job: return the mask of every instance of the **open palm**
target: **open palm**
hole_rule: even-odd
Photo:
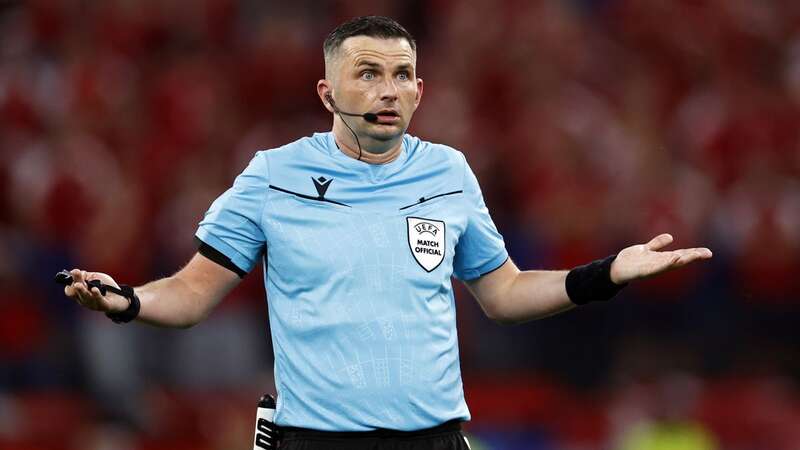
[[[624,284],[631,281],[652,276],[684,266],[694,261],[709,259],[713,256],[711,250],[704,247],[659,251],[674,241],[673,237],[666,233],[657,236],[645,244],[634,245],[626,248],[619,252],[611,267],[610,276],[612,281],[617,284]]]

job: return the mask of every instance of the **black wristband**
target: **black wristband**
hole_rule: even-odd
[[[106,316],[116,323],[126,323],[131,321],[138,316],[140,309],[140,302],[132,287],[125,285],[120,285],[119,292],[114,292],[128,299],[130,303],[127,309],[123,311],[114,313],[108,312],[107,311]]]
[[[573,268],[567,275],[565,284],[567,293],[570,300],[577,305],[582,305],[594,301],[607,301],[614,297],[626,284],[618,285],[611,281],[610,276],[610,267],[617,255],[612,255],[603,259],[594,261],[588,264]]]

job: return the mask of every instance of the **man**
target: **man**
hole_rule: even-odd
[[[72,270],[75,283],[64,292],[85,307],[105,312],[117,321],[137,320],[159,326],[188,327],[202,321],[262,256],[265,262],[265,281],[275,357],[275,373],[278,401],[275,422],[286,430],[282,448],[391,448],[468,448],[458,424],[471,418],[464,399],[459,366],[451,275],[463,281],[490,318],[502,323],[518,323],[554,314],[592,300],[608,300],[626,283],[712,256],[706,248],[658,252],[673,240],[667,233],[623,250],[617,255],[567,271],[520,271],[512,262],[484,204],[478,183],[460,151],[404,134],[423,94],[423,80],[416,75],[416,42],[404,28],[387,17],[361,17],[339,26],[324,43],[325,78],[317,83],[317,93],[327,109],[334,114],[332,131],[303,138],[280,148],[258,152],[232,186],[213,203],[196,231],[200,251],[175,275],[127,291],[127,297],[87,289],[87,279],[118,286],[108,274]]]

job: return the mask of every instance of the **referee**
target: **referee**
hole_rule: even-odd
[[[317,81],[317,94],[333,117],[332,131],[307,136],[279,148],[258,152],[230,188],[213,202],[196,231],[198,251],[185,267],[172,276],[134,288],[118,285],[108,274],[72,269],[73,284],[64,293],[86,308],[101,311],[117,322],[139,321],[165,327],[189,327],[201,321],[262,258],[275,358],[275,377],[278,399],[274,420],[283,430],[281,449],[469,449],[459,424],[471,418],[464,397],[458,355],[452,276],[462,281],[493,321],[517,323],[551,315],[591,301],[611,299],[626,283],[711,257],[710,249],[700,248],[659,251],[672,242],[670,234],[658,235],[646,244],[633,245],[613,255],[567,271],[521,271],[513,264],[485,205],[477,179],[460,151],[404,134],[423,95],[423,80],[416,75],[416,41],[401,25],[386,17],[360,17],[338,26],[324,41],[325,79]],[[104,295],[86,283],[94,280],[119,289]]]

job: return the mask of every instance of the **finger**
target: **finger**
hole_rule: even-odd
[[[673,238],[669,233],[665,233],[657,236],[647,243],[645,247],[650,250],[658,250],[668,245],[673,242]]]
[[[713,257],[713,252],[708,248],[702,247],[704,248],[696,248],[694,249],[698,254],[701,259],[709,259]]]
[[[95,294],[91,291],[89,289],[85,284],[79,284],[76,288],[79,297],[83,305],[90,305],[97,300]]]
[[[683,249],[683,257],[688,257],[692,261],[702,259],[710,259],[713,255],[709,248],[691,248],[689,249]]]
[[[94,299],[102,299],[103,296],[102,295],[98,287],[92,287],[89,292],[91,292],[90,293]]]
[[[91,282],[91,277],[92,273],[80,269],[79,274],[80,282],[79,284],[83,286],[85,289],[86,294],[91,296],[91,289],[88,283],[90,280]]]
[[[80,270],[75,268],[69,271],[72,278],[72,282],[67,286],[65,288],[65,294],[77,300],[79,295],[78,290],[78,286],[82,285],[80,277],[81,277]]]
[[[83,286],[81,296],[81,305],[93,310],[97,310],[102,308],[104,298],[102,296],[97,288],[93,288],[90,290],[84,287]]]
[[[694,261],[708,259],[712,258],[712,254],[710,250],[706,248],[693,248],[689,249],[685,249],[677,250],[675,252],[678,256],[677,260],[671,264],[675,267],[680,267],[690,263]]]
[[[84,296],[78,291],[80,290],[76,288],[75,291],[75,295],[72,297],[74,301],[78,304],[82,306],[86,306],[86,300]]]
[[[73,284],[73,288],[75,292],[76,299],[82,304],[85,303],[89,296],[85,286],[81,283],[82,284]]]
[[[83,281],[82,275],[82,271],[79,269],[75,268],[70,271],[73,281],[73,283],[79,283]]]

